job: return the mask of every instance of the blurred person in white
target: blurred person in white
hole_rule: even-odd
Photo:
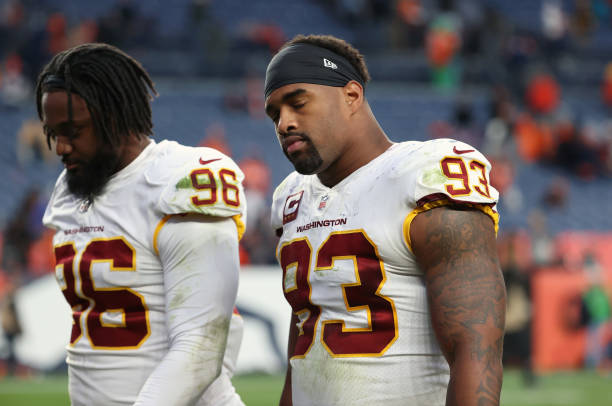
[[[498,405],[502,381],[502,351],[505,309],[505,290],[496,250],[497,192],[489,183],[490,164],[483,155],[467,144],[446,138],[423,142],[391,142],[374,117],[364,93],[369,76],[362,54],[348,43],[334,36],[298,36],[284,45],[267,66],[265,94],[266,112],[274,123],[279,144],[296,169],[276,189],[273,197],[271,222],[278,234],[277,257],[283,272],[283,290],[292,310],[288,346],[289,365],[280,404],[284,406],[380,405]]]
[[[46,65],[38,79],[36,90],[36,102],[49,147],[53,147],[65,166],[57,181],[43,219],[44,224],[56,230],[53,242],[56,261],[56,278],[72,311],[73,323],[67,357],[70,397],[73,405],[243,405],[230,382],[242,336],[242,320],[233,313],[237,289],[239,268],[238,243],[244,231],[245,200],[242,186],[243,174],[229,157],[211,148],[193,148],[165,140],[158,143],[152,139],[151,101],[156,92],[151,79],[140,63],[117,48],[104,44],[84,44],[59,53]]]

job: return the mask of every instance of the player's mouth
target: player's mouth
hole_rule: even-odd
[[[283,141],[283,147],[286,153],[291,154],[300,150],[304,148],[308,141],[305,137],[297,135],[293,135],[286,137]]]
[[[64,160],[63,163],[67,171],[74,171],[78,169],[79,165],[77,162],[68,161]]]

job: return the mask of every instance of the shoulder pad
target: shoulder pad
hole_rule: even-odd
[[[197,148],[183,147],[166,154],[161,160],[160,165],[155,172],[163,178],[167,176],[159,201],[159,207],[164,214],[199,213],[213,216],[228,217],[239,215],[246,216],[246,202],[242,183],[244,179],[243,173],[232,159],[218,151],[210,148]],[[171,170],[162,175],[164,165]],[[149,180],[153,183],[157,183],[155,178]]]
[[[490,183],[490,175],[491,165],[484,155],[468,144],[450,139],[439,139],[423,143],[419,149],[414,154],[416,174],[414,196],[415,200],[419,206],[429,201],[445,197],[451,200],[469,203],[493,205],[497,202],[499,196],[497,191]]]

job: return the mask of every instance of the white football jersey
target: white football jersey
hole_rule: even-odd
[[[43,223],[56,230],[53,242],[56,260],[56,276],[65,297],[72,309],[73,323],[67,358],[69,369],[71,401],[76,405],[133,405],[142,385],[169,349],[169,341],[162,265],[157,252],[156,237],[169,215],[187,213],[201,213],[205,215],[234,218],[240,237],[244,230],[246,206],[242,183],[244,176],[236,164],[228,157],[213,149],[185,147],[173,141],[151,142],[136,159],[109,180],[102,194],[90,205],[68,192],[65,170],[59,177],[44,216]],[[230,354],[230,365],[238,354]],[[236,344],[228,346],[237,352]],[[167,300],[180,302],[180,297]],[[235,343],[230,336],[228,343]],[[230,332],[237,327],[232,325]]]
[[[490,162],[470,145],[447,139],[425,142],[406,142],[394,144],[385,152],[331,188],[323,186],[316,175],[306,176],[293,172],[279,185],[274,194],[272,212],[272,225],[283,231],[277,248],[277,257],[282,268],[284,295],[298,318],[299,335],[291,360],[293,406],[372,405],[444,405],[449,376],[449,367],[442,354],[432,329],[423,274],[411,250],[409,238],[410,223],[417,213],[451,202],[470,205],[489,214],[497,226],[496,202],[499,194],[489,183]]]

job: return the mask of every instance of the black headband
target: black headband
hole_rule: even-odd
[[[57,75],[51,74],[47,76],[46,76],[43,82],[43,87],[56,88],[66,89],[66,83],[63,77]]]
[[[297,43],[284,48],[274,56],[267,67],[265,83],[265,99],[277,88],[294,83],[309,83],[337,87],[342,87],[352,80],[356,81],[364,87],[364,80],[352,64],[344,57],[328,49],[305,43]]]

